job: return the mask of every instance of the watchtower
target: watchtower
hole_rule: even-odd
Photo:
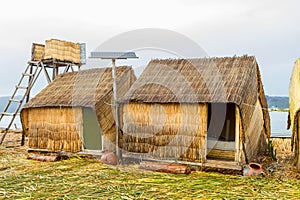
[[[80,70],[81,66],[86,63],[86,48],[85,43],[80,44],[56,39],[49,39],[51,40],[46,40],[45,45],[33,43],[32,48],[31,55],[31,59],[28,64],[25,70],[22,74],[20,79],[4,110],[0,115],[0,123],[5,117],[9,117],[9,122],[5,129],[1,138],[0,139],[0,145],[2,144],[13,123],[21,108],[23,104],[28,102],[30,98],[30,92],[32,88],[41,74],[44,74],[47,80],[48,84],[52,81],[61,73],[65,73],[71,71]],[[23,130],[21,145],[23,145],[25,140],[25,135]]]

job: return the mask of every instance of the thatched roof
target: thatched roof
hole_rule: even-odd
[[[242,117],[244,121],[244,128],[246,128],[250,122],[253,111],[258,99],[262,105],[265,121],[266,134],[270,132],[269,115],[267,109],[268,108],[262,84],[258,65],[254,56],[243,56],[241,57],[210,58],[196,59],[180,59],[152,60],[138,79],[132,86],[128,92],[122,100],[124,103],[129,101],[133,102],[156,103],[185,103],[228,102],[237,104],[240,108],[242,112]]]
[[[51,83],[44,89],[27,103],[24,106],[24,108],[40,107],[59,107],[57,106],[66,107],[77,106],[90,107],[94,107],[96,103],[102,100],[107,94],[111,92],[113,88],[112,75],[111,68],[98,68],[96,69],[82,70],[79,72],[75,72],[65,73],[59,76]],[[117,80],[120,81],[120,79],[128,79],[129,77],[122,76],[128,72],[133,73],[132,67],[121,66],[123,67],[117,67]],[[119,89],[123,86],[119,85],[117,89]],[[124,92],[119,93],[124,95]],[[119,95],[120,98],[123,95]]]

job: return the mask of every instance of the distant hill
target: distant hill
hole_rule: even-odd
[[[285,109],[289,108],[289,99],[288,97],[278,96],[269,96],[267,95],[266,97],[269,109],[270,108],[274,107],[277,108],[281,109]]]
[[[289,108],[289,99],[288,97],[278,96],[269,96],[267,95],[266,97],[269,108],[276,107],[274,108],[284,109]],[[0,112],[3,112],[4,109],[7,104],[10,97],[6,96],[2,97],[0,97]],[[11,112],[15,110],[17,105],[18,105],[17,103],[13,103],[11,109],[7,112]],[[15,98],[21,98],[21,96],[19,96]]]

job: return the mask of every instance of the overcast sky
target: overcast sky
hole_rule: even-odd
[[[31,46],[32,42],[44,43],[45,39],[55,38],[86,43],[88,53],[112,37],[128,31],[144,28],[157,28],[166,29],[180,33],[194,41],[206,51],[209,56],[228,56],[248,54],[256,56],[260,67],[266,94],[273,95],[288,95],[289,81],[294,62],[300,55],[300,14],[299,10],[300,4],[298,0],[248,0],[205,0],[152,0],[146,1],[136,0],[118,1],[114,0],[100,1],[70,1],[54,0],[46,2],[29,0],[23,1],[16,1],[12,0],[1,2],[0,23],[0,65],[1,69],[0,80],[0,96],[11,95],[16,84],[30,57]],[[145,52],[139,55],[142,61]]]

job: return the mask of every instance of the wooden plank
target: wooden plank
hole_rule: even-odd
[[[206,167],[218,168],[222,169],[226,169],[241,170],[242,168],[243,167],[238,164],[239,163],[227,161],[215,160],[207,160],[207,162],[203,165]]]
[[[59,156],[57,155],[44,155],[31,153],[29,154],[28,155],[27,159],[38,160],[36,161],[51,162],[57,161],[59,160]]]
[[[191,172],[190,168],[187,166],[175,164],[166,163],[152,162],[151,162],[144,161],[140,163],[139,167],[142,169],[144,169],[159,172],[163,172],[175,174],[190,174]]]

